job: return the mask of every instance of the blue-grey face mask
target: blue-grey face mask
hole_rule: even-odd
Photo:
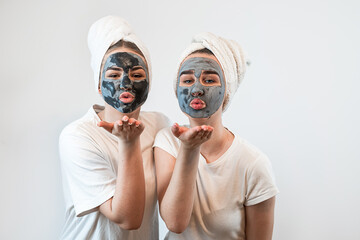
[[[225,85],[223,72],[219,64],[214,60],[209,58],[199,57],[193,57],[195,58],[190,58],[183,62],[180,68],[177,83],[177,95],[179,104],[182,111],[186,113],[190,116],[194,118],[208,118],[217,111],[222,104],[225,92]],[[205,71],[207,71],[215,73],[219,76],[221,85],[219,86],[205,86],[200,82],[201,76]],[[181,75],[185,73],[189,73],[190,70],[194,73],[195,80],[191,86],[180,86],[180,79]]]
[[[109,56],[105,62],[103,67],[101,79],[101,90],[104,100],[111,106],[123,113],[128,113],[132,112],[142,105],[147,98],[149,89],[148,70],[146,65],[142,58],[136,54],[128,52],[118,52]],[[140,68],[144,69],[144,74],[137,75],[132,73]],[[109,70],[113,70],[115,71],[114,75],[105,74]]]

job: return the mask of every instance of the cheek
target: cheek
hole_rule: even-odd
[[[113,82],[105,81],[105,79],[102,83],[102,91],[103,95],[111,95],[111,96],[115,95],[116,91],[116,88]]]
[[[190,89],[186,87],[178,87],[177,94],[178,92],[178,100],[180,104],[184,107],[188,104],[189,100],[189,95]]]
[[[147,91],[149,85],[147,81],[146,80],[142,80],[144,81],[133,82],[134,91],[135,89],[137,93],[143,93]]]
[[[216,98],[216,99],[220,98],[223,94],[223,89],[220,87],[212,87],[214,88],[210,88],[206,89],[207,92],[210,97],[211,95],[211,98]]]
[[[214,87],[216,88],[211,88],[207,89],[208,98],[209,104],[213,107],[217,109],[222,103],[224,95],[224,93],[223,88],[219,87]]]

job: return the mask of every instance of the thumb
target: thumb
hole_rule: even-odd
[[[180,130],[180,128],[178,124],[176,123],[175,122],[171,128],[171,130],[173,134],[175,137],[179,137],[181,135]]]
[[[103,128],[109,132],[112,133],[112,130],[114,126],[114,123],[110,123],[105,121],[101,121],[96,125]]]

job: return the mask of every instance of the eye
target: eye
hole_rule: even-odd
[[[216,82],[212,79],[205,79],[204,82],[207,83],[213,83]]]
[[[107,70],[105,74],[105,78],[109,79],[113,79],[116,80],[121,78],[123,73],[121,70],[118,70],[110,69],[108,70]]]
[[[117,78],[121,76],[118,74],[111,74],[107,77],[112,78]]]
[[[184,74],[180,75],[179,82],[179,86],[184,86],[188,87],[192,85],[192,83],[193,85],[196,79],[195,77],[192,73],[190,74]]]
[[[134,78],[144,78],[144,75],[139,73],[135,73],[131,76]]]
[[[185,84],[189,84],[193,83],[193,79],[188,79],[181,81]]]
[[[131,69],[129,72],[129,76],[131,80],[142,80],[146,78],[146,73],[144,69],[140,68],[134,68],[136,69]]]
[[[203,85],[212,86],[220,86],[221,84],[219,76],[216,74],[202,74],[201,78],[200,76],[201,81],[200,81]]]

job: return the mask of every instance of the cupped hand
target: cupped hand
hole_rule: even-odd
[[[124,116],[122,119],[117,121],[113,123],[111,123],[104,121],[99,122],[97,126],[102,127],[119,138],[121,140],[127,142],[132,142],[136,140],[140,136],[143,131],[145,127],[142,122],[133,118],[129,118],[128,116]]]
[[[179,126],[176,122],[171,128],[173,135],[179,139],[185,147],[193,149],[198,147],[203,143],[210,139],[211,135],[213,131],[213,127],[212,127],[208,125],[197,126],[190,128]]]

